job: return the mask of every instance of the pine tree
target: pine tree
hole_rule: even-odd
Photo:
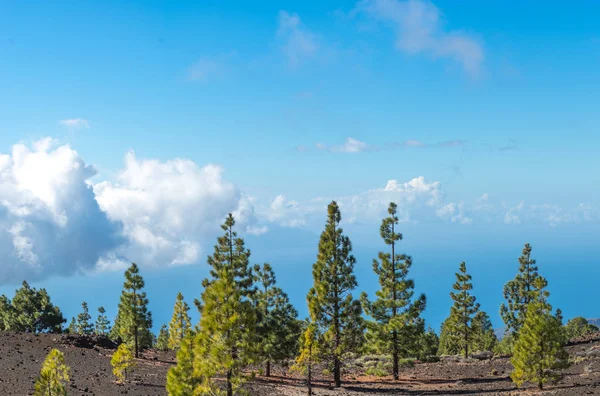
[[[313,276],[314,284],[307,297],[309,304],[309,311],[319,327],[323,332],[324,341],[333,361],[334,382],[336,387],[341,387],[341,358],[343,353],[348,351],[354,347],[353,343],[357,340],[357,332],[362,332],[361,307],[359,301],[353,298],[351,292],[357,285],[356,278],[353,271],[356,260],[352,254],[352,246],[349,238],[343,235],[343,231],[339,226],[341,215],[337,204],[334,200],[328,207],[328,216],[325,229],[321,235],[318,250],[317,260],[313,265]]]
[[[74,317],[72,317],[72,319],[67,329],[67,332],[70,334],[76,334],[78,333],[77,329],[77,325]]]
[[[14,321],[14,318],[16,314],[10,300],[4,295],[0,295],[0,331],[10,330],[11,326]]]
[[[30,287],[28,283],[24,281],[21,288],[16,291],[11,304],[14,315],[10,324],[9,329],[14,331],[23,332],[38,333],[42,332],[59,333],[62,331],[62,324],[66,322],[59,308],[55,306],[51,303],[49,295],[45,289],[38,290],[34,288]]]
[[[419,347],[418,356],[419,360],[424,360],[431,357],[436,355],[438,351],[440,341],[439,337],[434,330],[429,326],[428,329],[423,333],[419,339]]]
[[[177,353],[177,364],[168,370],[166,389],[169,396],[186,396],[193,395],[197,384],[199,382],[194,373],[194,335],[192,331],[189,331],[181,341]]]
[[[134,356],[131,349],[127,344],[124,343],[119,346],[117,350],[113,355],[111,359],[111,364],[113,367],[113,372],[118,382],[122,383],[127,381],[129,373],[132,371],[135,366]]]
[[[93,325],[90,323],[91,317],[89,313],[88,306],[86,302],[82,302],[82,311],[77,317],[77,333],[84,335],[92,334],[93,330]]]
[[[191,320],[188,314],[189,309],[190,309],[187,303],[185,303],[183,295],[178,292],[174,308],[172,319],[170,323],[168,332],[169,336],[168,343],[168,347],[173,350],[176,350],[183,339],[190,330],[191,326]]]
[[[207,259],[211,269],[211,278],[203,281],[205,288],[201,297],[202,301],[195,305],[203,308],[198,333],[195,338],[194,363],[195,377],[199,379],[198,393],[220,393],[218,383],[213,382],[216,374],[224,373],[226,377],[226,395],[230,396],[241,391],[244,380],[242,368],[253,360],[256,353],[256,314],[250,298],[254,293],[251,269],[248,264],[250,253],[245,247],[243,241],[233,229],[235,222],[233,217],[230,213],[222,227],[225,232],[223,236],[219,237],[212,256]]]
[[[279,362],[296,355],[300,330],[300,323],[297,318],[298,312],[290,303],[287,294],[280,288],[276,286],[276,277],[270,264],[266,263],[262,266],[254,265],[254,279],[258,287],[253,299],[258,312],[258,328],[261,358],[265,363],[265,375],[269,378],[271,371],[271,362]]]
[[[110,328],[110,323],[106,315],[105,316],[106,311],[105,311],[104,307],[100,306],[98,309],[98,316],[96,320],[95,327],[95,333],[99,335],[107,335],[108,332],[109,334]]]
[[[305,374],[307,379],[307,395],[312,396],[312,373],[314,365],[319,362],[320,358],[319,339],[318,326],[313,322],[309,322],[300,339],[300,353],[296,359],[295,363],[292,367],[293,370]]]
[[[425,295],[421,294],[415,301],[411,301],[414,294],[414,281],[407,278],[412,262],[411,256],[396,253],[396,243],[402,239],[402,234],[395,230],[399,222],[397,215],[397,205],[393,202],[389,204],[388,212],[389,216],[383,219],[380,229],[380,234],[385,244],[390,247],[390,252],[379,252],[379,260],[373,259],[373,270],[378,276],[381,288],[376,293],[377,300],[370,302],[365,292],[361,297],[362,304],[365,312],[374,320],[367,322],[367,328],[372,334],[370,338],[375,340],[375,349],[380,353],[387,353],[391,351],[393,367],[393,378],[397,381],[399,374],[399,359],[401,355],[405,356],[418,354],[419,341],[424,332],[424,323],[420,316],[426,305]]]
[[[490,318],[484,311],[480,311],[472,318],[472,335],[471,350],[476,351],[492,351],[498,342],[498,340],[495,334]]]
[[[69,380],[69,368],[65,363],[64,357],[63,353],[56,349],[52,349],[46,358],[41,369],[40,374],[35,384],[34,396],[63,396],[67,395],[66,384]]]
[[[114,325],[116,332],[122,341],[127,343],[133,347],[135,354],[135,358],[139,357],[139,350],[143,347],[147,347],[152,345],[152,335],[150,329],[152,326],[152,319],[151,312],[148,311],[148,300],[145,292],[142,291],[145,285],[143,278],[139,273],[139,268],[134,262],[125,272],[124,290],[122,292],[119,306],[119,310]]]
[[[598,327],[589,323],[585,318],[581,317],[575,317],[567,322],[564,328],[566,336],[568,340],[579,337],[582,337],[600,331]]]
[[[450,324],[454,318],[449,317],[442,323],[441,327],[439,339],[438,355],[457,355],[460,351],[460,344],[459,336],[452,332],[452,327]]]
[[[564,348],[565,339],[560,320],[557,316],[552,315],[548,304],[538,301],[533,301],[526,309],[526,316],[514,348],[514,352],[511,362],[514,368],[511,377],[515,383],[519,387],[526,381],[536,384],[540,390],[547,382],[556,380],[558,376],[557,370],[563,369],[568,366],[568,355]]]
[[[531,259],[531,246],[527,243],[524,247],[522,255],[519,259],[520,266],[519,271],[515,278],[506,284],[503,291],[506,304],[501,304],[501,316],[506,326],[508,332],[514,333],[517,337],[520,329],[523,325],[525,319],[527,306],[532,302],[547,298],[547,295],[541,295],[547,292],[536,287],[535,284],[539,284],[542,288],[547,285],[547,281],[538,274],[538,267],[535,260]]]
[[[155,347],[157,350],[166,351],[170,349],[170,332],[165,324],[163,324],[160,329],[159,334],[157,338],[156,345]]]
[[[473,333],[472,324],[472,319],[479,311],[479,304],[475,302],[475,297],[470,294],[470,290],[472,290],[471,275],[467,274],[466,264],[463,261],[460,265],[459,271],[456,275],[457,282],[452,286],[456,292],[450,293],[451,297],[454,302],[448,322],[446,324],[448,327],[448,331],[456,336],[460,350],[464,352],[464,357],[468,359],[469,353],[469,347],[472,340],[471,338]]]

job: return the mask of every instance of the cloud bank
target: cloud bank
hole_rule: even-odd
[[[346,223],[376,227],[385,215],[389,202],[398,204],[398,216],[401,222],[422,223],[447,223],[462,227],[485,223],[509,227],[533,222],[556,228],[564,224],[574,224],[600,221],[600,209],[589,202],[567,208],[548,203],[526,203],[522,201],[512,204],[483,194],[471,200],[454,201],[447,197],[440,182],[420,176],[407,181],[390,180],[378,187],[346,196],[318,196],[305,200],[296,200],[280,194],[269,201],[248,197],[237,185],[225,179],[223,167],[212,164],[201,166],[192,161],[178,158],[165,161],[137,158],[133,152],[126,154],[123,167],[114,180],[93,184],[90,180],[97,172],[70,145],[59,145],[51,139],[44,139],[29,145],[15,144],[9,154],[0,154],[0,255],[4,258],[0,267],[0,284],[42,279],[52,275],[68,276],[72,274],[121,269],[133,261],[143,266],[177,266],[202,262],[205,255],[209,254],[215,238],[221,231],[219,227],[228,212],[233,212],[242,233],[261,235],[267,233],[270,226],[320,230],[328,203],[334,199],[339,202]],[[348,140],[336,150],[356,153],[363,146]]]

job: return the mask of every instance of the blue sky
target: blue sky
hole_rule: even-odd
[[[114,314],[124,262],[137,261],[145,272],[157,324],[167,321],[178,289],[190,299],[197,296],[219,222],[229,210],[238,213],[240,227],[257,262],[272,261],[283,284],[302,313],[325,206],[332,198],[340,201],[346,230],[354,242],[361,290],[376,290],[370,262],[380,247],[377,232],[388,201],[395,200],[401,209],[405,251],[413,256],[417,289],[430,297],[426,317],[436,329],[449,311],[452,276],[463,259],[472,270],[477,295],[497,326],[502,285],[514,275],[523,243],[532,242],[542,273],[549,278],[554,304],[569,315],[598,316],[590,295],[597,279],[600,181],[599,162],[600,32],[597,22],[600,5],[595,1],[566,2],[440,1],[369,0],[317,2],[113,2],[5,2],[0,5],[0,155],[0,252],[7,258],[0,275],[0,292],[10,293],[23,277],[47,289],[70,317],[78,308],[70,290],[94,306],[101,304]]]

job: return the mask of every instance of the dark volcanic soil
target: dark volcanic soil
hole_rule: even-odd
[[[69,395],[118,395],[143,396],[166,395],[164,388],[167,371],[174,361],[174,354],[149,351],[137,363],[137,368],[128,384],[120,386],[114,382],[110,361],[113,350],[99,347],[83,348],[71,345],[65,337],[53,335],[37,335],[0,332],[0,395],[32,395],[35,380],[45,357],[52,347],[63,351],[67,363],[71,368],[71,380],[68,390]],[[511,369],[508,359],[500,358],[489,361],[464,363],[446,362],[423,364],[416,364],[414,368],[404,369],[400,381],[358,375],[347,375],[343,389],[331,389],[328,378],[320,378],[314,393],[321,396],[418,395],[503,395],[526,394],[561,395],[600,395],[600,357],[584,357],[568,369],[560,382],[539,393],[532,388],[518,392],[508,377]],[[295,396],[306,395],[306,390],[302,381],[276,369],[272,378],[258,377],[248,385],[251,395],[262,396]],[[568,348],[571,354],[591,350],[596,346],[600,347],[599,340],[573,345]]]

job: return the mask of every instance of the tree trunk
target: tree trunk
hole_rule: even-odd
[[[335,387],[341,387],[341,364],[339,356],[335,356],[334,361],[334,379]]]
[[[135,357],[138,358],[139,358],[138,341],[138,332],[137,327],[134,331],[134,335],[135,349]]]
[[[392,223],[392,253],[391,257],[392,261],[393,281],[393,307],[392,318],[395,319],[397,312],[396,302],[397,298],[396,285],[396,276],[395,253],[395,244],[394,240],[395,230],[394,223]],[[393,379],[398,381],[399,375],[399,371],[398,362],[399,358],[398,345],[398,338],[397,331],[394,329],[392,338],[393,346]]]
[[[334,302],[333,317],[334,327],[335,341],[334,364],[334,379],[335,387],[341,387],[341,364],[339,354],[340,353],[339,349],[341,341],[340,317],[339,298],[340,298],[339,293],[337,282],[337,236],[335,226],[334,228],[334,235],[336,235],[334,254],[333,258],[334,262],[335,274],[334,274],[336,281],[334,293]]]
[[[233,396],[232,381],[231,383],[232,375],[232,371],[230,368],[227,373],[227,396]]]
[[[134,334],[135,354],[135,358],[139,358],[138,336],[138,332],[139,328],[138,321],[137,298],[137,295],[135,287],[133,290],[134,320],[133,319],[134,325]]]
[[[398,381],[399,377],[399,359],[397,334],[395,330],[393,333],[393,379]]]
[[[271,364],[270,360],[267,360],[266,365],[266,369],[265,371],[266,377],[270,377],[271,375]]]
[[[312,364],[309,363],[307,373],[307,383],[308,395],[311,396],[312,394]]]

